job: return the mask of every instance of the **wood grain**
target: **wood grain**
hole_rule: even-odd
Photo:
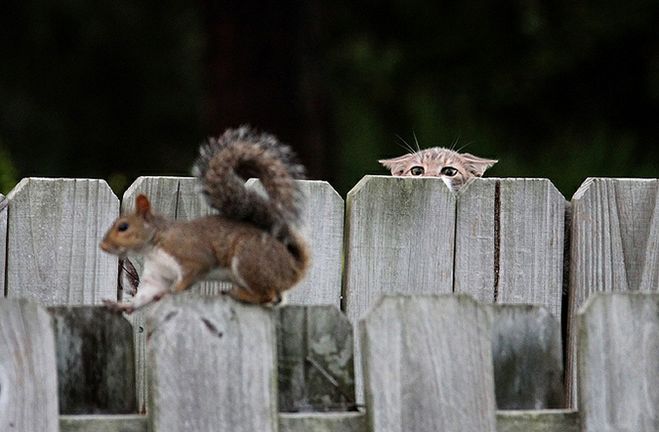
[[[132,328],[128,321],[120,315],[115,314],[102,307],[79,306],[77,307],[50,307],[49,311],[52,317],[55,335],[58,371],[59,409],[62,414],[127,414],[137,413],[134,364],[133,333]]]
[[[385,293],[413,294],[451,293],[453,282],[453,260],[455,225],[455,196],[441,180],[429,178],[411,178],[380,176],[365,176],[347,195],[347,231],[344,309],[351,321],[356,322]]]
[[[498,180],[491,178],[478,178],[471,182],[466,187],[462,188],[457,196],[454,271],[455,276],[454,285],[454,292],[469,294],[480,302],[489,303],[494,302],[495,274],[495,221],[497,217],[495,213],[495,197]]]
[[[497,408],[503,410],[557,409],[564,406],[563,372],[563,356],[560,323],[543,307],[528,305],[494,305],[486,309],[490,315],[492,330],[492,348]]]
[[[483,432],[496,431],[494,385],[489,321],[483,308],[466,295],[446,296],[385,296],[360,324],[364,366],[365,390],[370,429],[380,432],[454,431]]]
[[[279,385],[279,412],[347,411],[355,408],[355,391],[353,357],[353,328],[347,318],[334,306],[311,306],[289,305],[276,309],[277,330]]]
[[[576,346],[573,318],[592,293],[598,292],[659,291],[659,199],[659,181],[655,179],[625,179],[591,178],[586,180],[572,198],[572,218],[568,326],[568,394],[572,405],[576,400],[575,354]]]
[[[563,271],[565,199],[547,179],[500,179],[500,246],[499,281],[497,303],[526,303],[543,305],[560,323],[563,285]]]
[[[585,309],[578,315],[578,381],[579,409],[582,421],[582,431],[587,432],[593,431],[648,432],[659,430],[659,351],[659,294],[637,293],[594,295],[588,300]]]
[[[267,308],[240,304],[226,297],[210,297],[185,293],[167,298],[157,304],[149,315],[148,327],[149,335],[148,347],[150,380],[149,411],[150,430],[162,432],[188,430],[200,432],[222,430],[240,432],[257,431],[268,432],[277,430],[276,336],[274,318]]]
[[[342,308],[353,323],[357,322],[383,294],[392,293],[410,294],[429,293],[451,293],[453,288],[453,266],[455,223],[455,196],[440,179],[379,176],[366,176],[347,194],[344,287]],[[361,403],[363,399],[360,351],[355,352],[355,368],[357,399]],[[355,341],[359,345],[359,333]]]
[[[288,303],[309,305],[318,304],[329,304],[339,307],[341,300],[342,267],[343,263],[343,242],[344,204],[343,200],[328,182],[320,181],[297,181],[305,197],[300,231],[309,244],[312,262],[306,277],[286,296]]]
[[[58,432],[58,425],[57,374],[54,339],[50,316],[39,306],[24,299],[0,299],[0,430],[5,431],[40,432]]]
[[[116,297],[117,274],[117,258],[101,251],[98,245],[106,229],[119,213],[118,200],[105,181],[90,179],[61,179],[25,178],[8,194],[7,296],[27,298],[46,306],[58,305],[99,304],[103,299]]]

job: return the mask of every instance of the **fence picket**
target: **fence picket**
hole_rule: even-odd
[[[190,430],[199,432],[222,430],[241,432],[256,431],[268,432],[277,430],[276,334],[273,314],[264,307],[242,305],[226,297],[210,297],[186,293],[175,296],[171,296],[158,303],[151,311],[147,325],[149,334],[148,346],[150,379],[149,410],[150,430],[161,432]]]
[[[573,318],[593,292],[615,292],[644,290],[659,291],[659,179],[632,179],[588,178],[574,195],[572,201],[572,216],[570,274],[568,317]],[[568,392],[572,405],[576,399],[575,354],[576,347],[574,323],[570,321],[567,326],[568,336]]]
[[[60,414],[127,414],[137,412],[134,366],[133,333],[131,326],[125,318],[109,311],[102,307],[79,306],[77,307],[50,307],[49,311],[53,319],[56,345],[58,373],[59,404]]]
[[[565,199],[547,179],[501,179],[500,184],[500,245],[499,282],[497,303],[526,303],[544,305],[560,323],[563,285],[563,270]]]
[[[455,283],[454,291],[468,293],[480,301],[510,304],[522,303],[543,305],[560,321],[561,315],[564,237],[565,200],[548,179],[487,179],[476,179],[458,194],[456,226]]]
[[[453,281],[453,248],[455,229],[455,195],[438,179],[376,176],[365,176],[347,195],[347,240],[344,309],[354,323],[385,293],[415,294],[451,293]]]
[[[385,296],[360,324],[364,365],[365,391],[370,429],[379,432],[455,431],[468,432],[494,432],[496,427],[494,387],[489,320],[483,307],[467,296]]]
[[[39,306],[24,299],[0,299],[0,430],[5,431],[40,432],[58,432],[57,373],[54,339],[50,316]]]
[[[59,305],[99,304],[104,298],[116,298],[117,258],[100,251],[98,244],[106,229],[119,213],[118,200],[105,181],[90,179],[61,179],[25,178],[8,194],[7,281],[7,297],[28,298],[46,306]]]
[[[330,304],[339,307],[341,299],[341,281],[342,277],[344,205],[344,201],[328,182],[321,181],[298,181],[305,198],[305,202],[303,211],[301,232],[308,241],[311,252],[311,266],[306,276],[287,296],[288,304]]]
[[[579,315],[578,340],[579,407],[584,432],[596,431],[649,432],[659,430],[659,361],[659,294],[629,293],[625,294],[598,295],[591,297]]]
[[[494,301],[495,273],[495,197],[498,180],[491,178],[476,179],[460,191],[457,201],[454,270],[455,277],[454,284],[454,292],[468,294],[479,301],[489,303]]]

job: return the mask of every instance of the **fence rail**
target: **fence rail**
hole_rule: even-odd
[[[657,299],[641,295],[638,300],[602,300],[600,323],[607,315],[631,324],[623,330],[584,324],[578,313],[594,292],[659,292],[659,205],[657,179],[587,179],[569,204],[547,179],[478,179],[455,195],[440,180],[367,176],[348,194],[346,204],[326,182],[301,181],[307,199],[302,230],[309,239],[314,259],[309,275],[290,295],[291,306],[272,314],[215,297],[221,286],[205,282],[188,294],[148,308],[114,330],[82,331],[74,322],[106,328],[102,309],[83,311],[60,306],[98,305],[103,298],[128,298],[117,288],[118,260],[99,251],[98,240],[120,210],[130,209],[137,192],[148,193],[156,210],[173,218],[193,218],[209,212],[196,191],[193,178],[141,177],[128,189],[120,203],[103,180],[25,178],[6,198],[0,196],[0,280],[5,298],[2,307],[16,308],[13,299],[22,299],[20,308],[48,307],[54,324],[44,325],[42,312],[32,312],[29,325],[50,330],[15,333],[28,324],[7,323],[8,312],[0,315],[0,329],[5,349],[21,349],[17,341],[56,337],[57,356],[34,361],[58,363],[60,417],[42,421],[25,413],[29,406],[15,401],[16,409],[0,412],[0,430],[23,422],[25,430],[81,430],[93,423],[114,430],[173,430],[185,423],[203,431],[218,423],[232,430],[400,430],[568,430],[656,430],[657,382],[656,363],[659,332],[651,312]],[[635,417],[604,416],[611,424],[596,423],[593,418],[612,409],[586,390],[609,385],[592,393],[615,400],[614,388],[628,376],[633,378],[621,393],[644,408],[629,411]],[[589,326],[611,344],[620,337],[638,349],[633,360],[644,367],[636,376],[626,371],[619,351],[580,343],[594,340],[583,328]],[[111,346],[124,346],[132,368],[109,372],[108,359],[89,355],[111,339]],[[20,372],[5,351],[0,364],[0,404]],[[225,412],[214,404],[196,413],[191,404],[202,392],[209,403],[231,396],[234,409]],[[208,371],[206,376],[172,377],[166,372],[177,364]],[[607,366],[605,378],[584,372],[596,350]],[[121,407],[110,407],[111,389],[136,394]],[[101,378],[86,379],[62,371],[78,368],[106,371]],[[193,341],[215,344],[210,356],[186,357],[198,347]],[[520,305],[487,307],[461,297],[427,297],[447,293],[466,293],[482,303]],[[361,322],[362,331],[354,333],[357,350],[352,351],[351,324]],[[74,409],[77,398],[104,406]],[[231,338],[243,331],[241,325],[255,326],[250,337]],[[156,352],[159,339],[180,350]],[[239,356],[252,352],[261,360],[253,365]],[[341,308],[348,320],[334,309],[318,308],[319,303]],[[192,383],[194,394],[175,394]],[[360,412],[323,413],[358,407]],[[84,344],[88,353],[70,354]],[[260,401],[258,416],[249,401]],[[262,324],[250,323],[253,315],[262,317]],[[93,386],[102,397],[89,398]],[[224,323],[223,313],[238,320]],[[187,327],[186,336],[172,329]],[[578,406],[580,411],[553,410]],[[211,298],[189,300],[200,293]],[[561,335],[565,335],[565,365]],[[643,379],[644,391],[635,387]],[[87,320],[72,314],[89,314]]]

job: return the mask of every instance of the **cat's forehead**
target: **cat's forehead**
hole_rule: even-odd
[[[432,147],[434,148],[429,148],[416,153],[419,162],[428,163],[426,162],[445,163],[452,163],[460,160],[460,154],[452,150],[440,147]]]

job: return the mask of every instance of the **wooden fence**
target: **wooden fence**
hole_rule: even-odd
[[[273,312],[212,295],[222,287],[210,282],[132,316],[130,325],[98,308],[61,307],[99,304],[102,299],[128,297],[117,290],[118,260],[100,251],[97,244],[121,205],[103,180],[25,178],[0,204],[0,280],[6,298],[0,306],[0,430],[96,430],[137,431],[150,430],[315,431],[486,431],[657,430],[659,329],[656,295],[596,297],[583,317],[576,314],[593,292],[658,291],[659,276],[657,179],[588,179],[568,204],[547,179],[479,179],[455,195],[439,180],[367,176],[348,194],[346,204],[326,182],[302,181],[307,199],[303,230],[310,240],[314,261],[309,275],[290,296],[291,305]],[[129,209],[137,192],[148,193],[158,211],[174,218],[192,218],[208,212],[190,178],[142,177],[124,194],[121,209]],[[355,337],[359,349],[353,352],[351,323],[361,323]],[[578,381],[579,411],[546,409],[575,407]],[[566,341],[565,381],[561,334]],[[454,293],[468,294],[481,303],[462,296],[436,296]],[[485,303],[517,305],[489,307]]]

